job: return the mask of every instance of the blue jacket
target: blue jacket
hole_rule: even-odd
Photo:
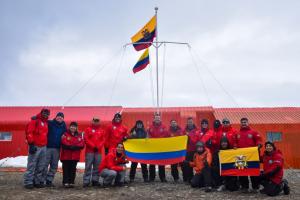
[[[47,147],[50,148],[60,148],[61,144],[61,138],[63,134],[67,131],[67,128],[65,122],[59,123],[54,119],[55,120],[49,120],[48,123],[48,140]]]

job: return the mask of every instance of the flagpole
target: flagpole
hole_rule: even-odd
[[[155,7],[155,11],[156,25],[156,32],[155,34],[156,38],[155,36],[156,45],[152,45],[156,48],[156,84],[157,88],[156,86],[157,98],[157,112],[159,115],[159,78],[158,63],[158,47],[159,49],[158,40],[158,27],[157,23],[158,25],[157,17],[158,7]]]

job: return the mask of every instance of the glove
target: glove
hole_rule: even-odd
[[[205,159],[204,164],[205,167],[209,167],[207,160],[206,161]]]
[[[37,147],[32,144],[30,144],[29,147],[29,154],[35,154],[37,150]]]
[[[207,148],[208,147],[211,147],[212,145],[212,140],[210,138],[206,143]]]
[[[260,150],[262,148],[262,144],[259,144],[258,146],[258,150]]]
[[[123,142],[124,142],[129,138],[125,137],[123,138]]]
[[[98,148],[96,147],[94,147],[94,151],[95,153],[98,152]]]

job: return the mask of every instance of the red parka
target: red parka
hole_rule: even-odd
[[[116,148],[117,144],[122,142],[124,138],[129,137],[128,130],[128,128],[122,125],[122,122],[118,123],[117,123],[113,121],[112,124],[107,127],[106,140],[105,147],[112,149]]]
[[[117,172],[125,170],[124,169],[124,167],[120,165],[126,164],[128,162],[124,153],[119,157],[118,158],[116,149],[112,149],[108,155],[106,155],[104,159],[101,163],[99,167],[99,172],[101,173],[103,169],[107,169],[117,171]]]
[[[80,153],[81,151],[84,147],[84,142],[83,137],[81,133],[76,132],[72,134],[72,133],[68,131],[69,132],[64,133],[62,136],[61,142],[62,146],[60,158],[61,161],[68,160],[75,160],[79,161],[80,159]]]
[[[170,134],[166,127],[162,124],[161,123],[159,124],[155,124],[153,121],[153,123],[148,130],[148,134],[150,138],[163,138],[170,137]]]
[[[28,144],[32,144],[39,147],[42,147],[47,145],[48,126],[48,119],[41,116],[41,113],[39,113],[36,117],[36,119],[32,119],[27,126],[26,131],[26,139]]]
[[[269,155],[265,153],[263,157],[263,164],[264,174],[266,174],[272,171],[278,167],[280,167],[280,170],[271,177],[270,178],[271,181],[277,184],[280,184],[282,180],[283,176],[283,168],[284,160],[282,154],[280,150],[275,150]]]
[[[105,141],[106,137],[105,138],[106,134],[105,129],[104,129],[99,126],[98,127],[91,125],[93,126],[88,127],[84,132],[84,141],[86,145],[86,149],[85,152],[88,153],[93,153],[95,148],[97,148],[99,153],[101,154]]]
[[[239,132],[237,134],[237,147],[239,148],[254,147],[260,145],[261,145],[262,141],[261,137],[259,133],[253,130],[249,127],[243,127],[245,128],[241,128]]]
[[[219,137],[218,135],[218,141],[220,145],[220,141],[223,136],[226,136],[228,140],[230,148],[234,148],[237,147],[237,131],[233,128],[231,126],[227,127],[224,127],[223,125],[222,129],[222,133]]]
[[[184,134],[188,136],[188,140],[187,149],[188,152],[196,151],[196,146],[197,142],[201,141],[200,140],[200,136],[199,132],[198,132],[196,127],[194,127],[194,128],[190,130],[187,128],[185,129]]]
[[[171,126],[169,129],[169,133],[170,137],[181,136],[183,135],[183,131],[182,130],[178,125],[176,130],[174,130]]]
[[[210,139],[212,142],[214,133],[212,130],[208,129],[202,129],[198,131],[200,135],[200,141],[202,141],[205,145]]]

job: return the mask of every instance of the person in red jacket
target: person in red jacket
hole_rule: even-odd
[[[116,113],[112,121],[112,124],[107,127],[106,143],[105,144],[106,148],[110,149],[108,150],[115,149],[117,145],[117,144],[122,142],[128,138],[129,136],[128,132],[128,128],[123,125],[122,122],[122,116],[120,113]]]
[[[209,129],[209,123],[207,119],[203,119],[201,122],[201,129],[199,130],[200,138],[200,142],[201,140],[210,151],[212,150],[212,145],[213,135],[214,135],[213,131]]]
[[[185,160],[190,161],[192,161],[194,153],[195,153],[196,149],[196,145],[200,140],[200,135],[198,131],[197,132],[197,128],[195,125],[192,117],[190,117],[187,119],[187,123],[185,128],[183,134],[188,136],[187,149],[186,157]],[[193,169],[189,164],[185,163],[183,163],[183,181],[189,183],[193,177]]]
[[[128,163],[128,162],[124,153],[124,146],[122,143],[118,143],[116,149],[111,150],[108,155],[106,155],[99,168],[100,175],[103,179],[103,185],[104,187],[111,186],[113,181],[115,186],[123,186],[123,185],[125,181],[126,165],[124,164]]]
[[[153,124],[152,124],[148,130],[148,134],[149,138],[160,138],[169,137],[170,135],[166,127],[162,124],[161,117],[160,115],[156,113],[154,116]],[[167,182],[165,172],[165,166],[161,165],[159,167],[159,177],[162,183],[163,182]],[[155,165],[150,165],[149,168],[149,175],[150,173],[149,180],[151,182],[155,180],[156,172],[155,167],[156,169]]]
[[[28,156],[27,169],[24,175],[24,187],[28,189],[32,189],[35,187],[39,188],[44,187],[43,174],[46,161],[46,151],[48,128],[48,118],[50,114],[50,110],[43,108],[39,114],[33,119],[29,123],[26,128],[26,139],[29,146],[29,152]]]
[[[269,141],[265,143],[265,152],[263,156],[263,168],[264,170],[261,177],[262,179],[262,184],[264,187],[260,192],[264,194],[266,194],[270,196],[275,196],[279,194],[283,189],[284,193],[284,194],[288,195],[290,192],[290,188],[289,188],[287,180],[283,179],[283,167],[284,161],[283,156],[280,150],[277,150],[274,144],[273,143]]]
[[[236,136],[237,134],[237,130],[236,130],[231,126],[230,121],[229,119],[225,118],[222,121],[222,135],[218,137],[217,141],[220,142],[220,140],[223,136],[227,137],[227,140],[228,138],[230,148],[237,148],[237,143],[236,139],[237,140]]]
[[[76,166],[80,159],[80,153],[81,151],[84,147],[84,142],[82,134],[78,132],[78,124],[75,122],[71,122],[70,125],[69,130],[62,135],[61,143],[61,147],[62,146],[60,159],[62,163],[63,175],[63,186],[67,188],[71,188],[74,187],[74,183],[76,175]]]
[[[98,186],[100,185],[99,180],[99,173],[98,169],[101,161],[101,156],[102,150],[104,146],[105,140],[105,129],[102,128],[100,124],[100,120],[97,116],[92,119],[92,122],[91,126],[85,129],[84,134],[84,140],[86,145],[85,156],[85,169],[83,177],[83,186],[87,188],[90,184],[90,182],[92,182],[92,186]]]
[[[169,132],[170,136],[171,137],[182,136],[183,134],[183,132],[180,126],[178,125],[176,120],[174,119],[173,118],[170,122]],[[183,164],[181,163],[175,163],[177,164],[172,164],[171,167],[171,173],[173,177],[174,181],[174,182],[178,182],[179,178],[178,166],[180,165],[182,170]]]
[[[219,146],[222,136],[222,132],[223,134],[222,128],[223,128],[221,123],[220,120],[215,120],[214,123],[214,130],[212,142],[213,147],[212,148],[212,153],[216,152],[217,151],[220,149],[220,144]]]
[[[236,136],[236,140],[237,148],[257,147],[260,149],[262,146],[261,142],[261,137],[259,133],[249,127],[249,122],[247,118],[243,118],[240,120],[241,126],[240,131],[238,132]],[[245,192],[249,190],[249,183],[248,176],[240,176],[239,179],[243,191]],[[259,177],[257,176],[250,176],[251,183],[252,187],[253,190],[257,191],[259,188]]]

